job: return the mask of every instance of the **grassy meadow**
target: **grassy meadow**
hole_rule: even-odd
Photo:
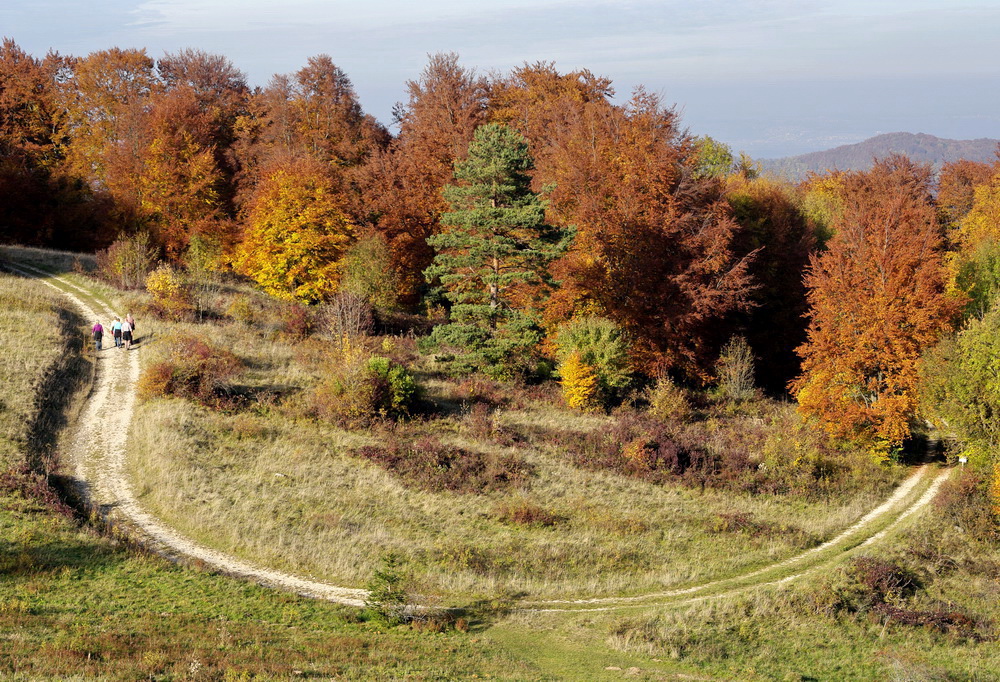
[[[37,450],[34,432],[60,425],[56,416],[73,407],[69,388],[58,394],[52,386],[68,386],[66,372],[79,377],[85,391],[89,345],[85,344],[87,323],[68,311],[64,300],[41,282],[0,271],[0,399],[3,411],[0,456],[0,678],[7,680],[71,679],[130,680],[229,680],[318,678],[325,679],[455,679],[475,676],[511,679],[539,679],[538,673],[477,634],[428,626],[388,629],[362,619],[358,611],[273,591],[201,571],[178,567],[83,525],[59,501],[41,476],[26,470],[25,463]],[[55,265],[42,254],[35,254],[39,265]],[[38,463],[52,469],[58,463],[47,460]],[[88,280],[78,279],[84,285],[100,289]]]
[[[235,354],[240,367],[213,401],[161,396],[141,401],[133,427],[131,469],[144,505],[198,540],[268,565],[363,587],[384,555],[393,550],[404,558],[409,589],[431,603],[470,606],[461,623],[431,618],[389,628],[358,610],[277,592],[151,556],[74,518],[39,477],[20,466],[35,451],[33,435],[58,427],[71,413],[89,378],[87,322],[72,315],[62,298],[37,281],[0,272],[0,362],[3,420],[0,490],[0,675],[3,679],[216,680],[293,679],[472,679],[997,680],[1000,553],[992,524],[968,513],[978,489],[963,475],[955,475],[930,507],[880,543],[785,586],[751,589],[732,596],[662,606],[559,613],[510,610],[510,599],[635,594],[730,575],[792,555],[836,534],[878,504],[908,472],[904,466],[870,467],[862,453],[824,451],[785,403],[702,404],[688,434],[723,450],[744,439],[764,467],[731,485],[652,480],[583,465],[573,452],[602,452],[609,439],[627,437],[634,413],[580,414],[561,408],[550,388],[472,385],[446,378],[418,357],[407,334],[372,338],[371,349],[409,363],[424,387],[423,405],[410,420],[351,428],[317,416],[315,400],[336,341],[320,333],[303,337],[290,328],[287,310],[229,282],[202,286],[202,323],[151,319],[144,294],[120,293],[73,272],[73,257],[56,264],[37,252],[37,263],[60,269],[92,295],[135,309],[145,335],[141,359],[147,368],[170,354],[178,336],[192,335]],[[441,490],[359,456],[365,447],[429,441],[491,456],[490,467],[514,457],[527,474],[483,491]],[[78,378],[59,394],[50,388],[66,375]],[[58,467],[50,458],[36,458],[42,469]]]
[[[314,415],[310,404],[330,362],[336,362],[337,340],[321,332],[302,338],[284,330],[281,306],[222,283],[205,299],[214,324],[139,320],[154,335],[141,356],[146,368],[171,358],[177,337],[191,338],[234,353],[242,368],[227,384],[221,408],[178,397],[150,398],[140,404],[133,427],[129,467],[143,506],[200,542],[255,561],[343,585],[363,586],[383,556],[391,552],[403,558],[420,592],[456,606],[497,595],[552,598],[639,594],[727,576],[793,555],[833,537],[887,497],[906,472],[903,467],[859,468],[856,480],[805,495],[769,495],[659,483],[581,467],[566,454],[572,442],[603,438],[618,417],[569,411],[548,387],[469,386],[436,373],[431,363],[414,352],[412,337],[382,335],[364,341],[372,350],[409,363],[424,386],[424,413],[402,422],[348,429]],[[516,486],[482,492],[428,490],[358,456],[359,448],[432,438],[462,451],[516,459],[531,473]],[[790,403],[766,402],[749,413],[719,414],[701,424],[709,439],[756,439],[760,457],[809,457],[807,445],[797,440],[801,426]],[[752,528],[727,528],[726,519],[750,519]],[[494,392],[495,401],[477,400],[477,393]]]

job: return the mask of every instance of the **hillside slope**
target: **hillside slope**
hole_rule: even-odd
[[[999,139],[983,138],[971,140],[956,140],[936,137],[932,135],[897,132],[875,136],[859,143],[841,146],[828,150],[790,157],[760,160],[763,169],[795,181],[801,180],[810,172],[820,173],[829,170],[865,170],[871,167],[874,158],[881,158],[894,153],[901,153],[918,162],[931,164],[936,172],[946,163],[962,159],[983,162],[993,162],[996,158]]]

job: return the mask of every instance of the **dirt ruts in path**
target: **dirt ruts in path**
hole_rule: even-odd
[[[72,468],[81,497],[109,522],[125,528],[150,548],[173,559],[200,562],[214,570],[303,595],[355,606],[363,606],[366,590],[341,587],[261,567],[201,545],[173,530],[143,509],[126,472],[128,433],[135,404],[142,336],[132,351],[118,350],[113,345],[97,353],[95,380],[83,411],[61,444],[61,460]],[[881,539],[906,519],[928,505],[950,472],[946,470],[937,475],[916,500],[909,499],[932,469],[925,464],[903,483],[889,499],[830,541],[795,556],[743,574],[675,590],[629,597],[521,602],[520,607],[528,611],[603,611],[689,603],[797,580]],[[68,280],[26,264],[16,264],[11,267],[22,274],[37,277],[69,299],[88,320],[110,320],[117,312],[95,293]],[[801,564],[801,569],[787,573],[788,569]]]

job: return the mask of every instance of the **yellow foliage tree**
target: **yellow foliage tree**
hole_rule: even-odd
[[[342,210],[339,200],[322,170],[316,163],[301,161],[277,169],[263,180],[250,204],[244,236],[233,257],[233,266],[236,271],[252,278],[267,292],[279,298],[315,303],[336,292],[340,281],[340,261],[353,239],[354,227]]]
[[[578,351],[573,351],[560,366],[560,373],[564,399],[571,408],[583,410],[593,410],[596,406],[598,379],[595,368],[583,361],[581,355]]]
[[[971,208],[961,219],[950,237],[955,249],[947,255],[948,277],[948,291],[958,298],[967,300],[965,315],[983,316],[1000,292],[1000,171],[982,184],[975,186]]]

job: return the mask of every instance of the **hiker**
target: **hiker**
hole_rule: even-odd
[[[92,328],[92,333],[95,343],[97,352],[102,350],[102,341],[104,329],[99,320],[95,322]]]
[[[112,331],[116,348],[122,348],[122,324],[119,317],[115,316],[111,326]]]
[[[136,326],[134,318],[130,312],[126,314],[125,320],[131,328],[134,335]]]
[[[129,350],[132,344],[132,327],[127,320],[122,323],[121,331],[122,339],[125,350]]]

